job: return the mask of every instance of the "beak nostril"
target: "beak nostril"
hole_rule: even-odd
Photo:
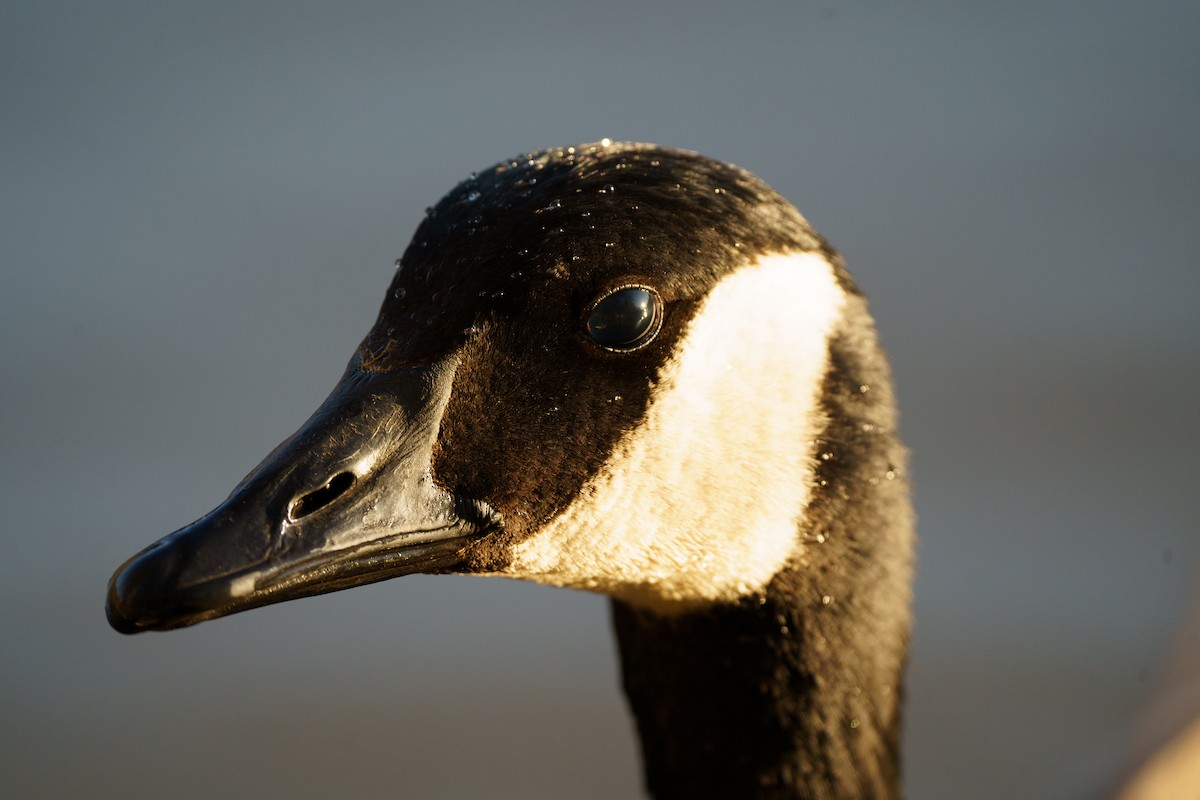
[[[294,500],[289,506],[288,515],[290,521],[295,522],[319,510],[332,502],[347,491],[354,484],[355,476],[349,472],[341,472],[334,476],[323,486]]]

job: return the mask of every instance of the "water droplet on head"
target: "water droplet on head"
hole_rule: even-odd
[[[478,200],[480,196],[480,192],[472,190],[467,194],[466,199],[470,202],[474,202]]]
[[[404,287],[398,287],[394,290],[393,294],[396,299],[401,300],[406,296],[407,292]]]
[[[615,192],[615,186],[612,184],[605,184],[600,191],[602,194]]]
[[[655,159],[649,162],[651,167],[659,167],[661,162],[659,160]]]
[[[611,146],[612,142],[611,138],[605,137],[600,142],[601,147],[607,147]]]

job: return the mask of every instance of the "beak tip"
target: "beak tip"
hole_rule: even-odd
[[[111,627],[116,631],[123,634],[133,634],[142,630],[131,617],[118,589],[119,580],[124,570],[124,567],[115,573],[109,583],[107,593],[105,608],[106,617]]]
[[[105,609],[108,622],[113,629],[124,634],[133,634],[156,628],[156,623],[162,615],[167,594],[164,590],[164,579],[174,575],[177,560],[171,548],[164,547],[160,541],[131,558],[115,571],[108,584]]]
[[[143,629],[131,620],[124,616],[109,603],[105,609],[107,619],[111,627],[118,633],[129,635],[141,632]]]

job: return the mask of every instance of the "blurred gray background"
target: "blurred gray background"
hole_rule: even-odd
[[[1094,797],[1119,768],[1200,567],[1200,424],[1200,257],[1200,6],[1192,2],[822,3],[559,3],[5,3],[0,13],[0,365],[2,651],[0,655],[0,794],[9,797],[628,797],[640,792],[635,741],[619,690],[605,602],[598,597],[507,582],[419,576],[265,609],[172,634],[119,637],[104,623],[103,594],[110,572],[137,549],[208,511],[324,398],[367,328],[421,211],[470,171],[533,148],[614,137],[692,148],[751,169],[785,194],[837,245],[868,292],[894,363],[915,474],[922,537],[907,721],[907,782],[913,799]]]

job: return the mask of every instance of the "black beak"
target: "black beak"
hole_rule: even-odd
[[[303,427],[277,448],[236,487],[228,499],[209,514],[141,551],[118,569],[109,582],[106,611],[112,628],[124,633],[175,628],[272,603],[348,588],[410,573],[451,571],[461,564],[463,547],[501,526],[499,516],[484,503],[457,497],[435,485],[430,472],[433,446],[455,374],[452,360],[425,367],[378,374],[364,373],[355,360],[335,390]]]

